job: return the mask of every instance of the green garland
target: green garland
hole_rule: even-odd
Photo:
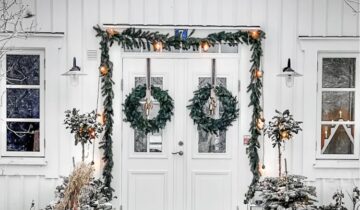
[[[236,97],[232,96],[231,92],[226,89],[225,87],[221,86],[215,86],[215,93],[219,101],[223,105],[224,111],[219,119],[215,119],[208,116],[204,111],[204,107],[210,97],[210,94],[212,87],[209,83],[203,87],[199,88],[198,90],[194,91],[194,97],[190,100],[191,104],[187,106],[190,110],[190,116],[198,127],[198,130],[203,130],[210,133],[218,135],[218,133],[222,131],[226,131],[228,126],[231,126],[233,121],[239,116],[239,110],[237,107],[237,101]]]
[[[262,119],[261,113],[263,110],[260,101],[261,101],[262,79],[256,76],[256,74],[260,67],[261,58],[263,54],[262,45],[262,41],[265,37],[265,33],[261,31],[261,34],[258,39],[250,39],[249,42],[251,45],[251,49],[252,53],[250,62],[252,62],[252,65],[250,69],[250,77],[251,81],[247,88],[247,92],[250,93],[250,102],[248,106],[253,108],[252,118],[250,124],[250,128],[249,130],[251,135],[249,143],[246,152],[247,152],[250,164],[250,169],[253,175],[253,177],[247,193],[246,192],[244,203],[247,204],[252,197],[253,199],[255,192],[255,186],[259,181],[261,175],[259,171],[259,158],[258,149],[260,148],[260,144],[258,138],[261,134],[261,132],[257,126],[258,119]]]
[[[112,169],[114,164],[113,159],[113,155],[112,146],[113,142],[112,138],[113,126],[113,97],[114,99],[113,85],[114,83],[112,79],[113,67],[113,63],[109,59],[109,45],[110,37],[105,33],[99,33],[96,35],[101,37],[100,45],[101,53],[101,66],[106,67],[108,72],[105,74],[100,74],[102,86],[101,87],[102,96],[104,97],[103,105],[104,107],[104,113],[103,113],[105,120],[104,130],[104,134],[101,142],[100,143],[100,148],[104,150],[103,155],[103,159],[105,163],[102,175],[104,179],[104,186],[102,191],[107,197],[111,201],[113,197],[112,194],[114,190],[111,186],[112,176]]]
[[[161,89],[161,88],[153,86],[151,88],[151,93],[154,98],[159,102],[160,108],[157,116],[152,119],[148,119],[144,118],[144,113],[139,111],[139,107],[141,106],[140,101],[145,98],[146,94],[146,85],[141,85],[134,88],[132,92],[126,97],[124,106],[125,120],[123,121],[130,122],[131,127],[142,132],[146,134],[150,133],[158,132],[165,127],[167,122],[171,120],[171,116],[173,115],[173,110],[174,106],[173,103],[173,99],[168,95],[167,91]]]
[[[258,182],[260,177],[259,168],[259,160],[258,149],[260,146],[258,139],[261,133],[256,126],[257,121],[261,116],[262,108],[260,104],[261,96],[262,82],[261,78],[256,77],[256,72],[260,67],[260,61],[263,54],[261,41],[265,38],[265,33],[259,30],[255,32],[255,36],[253,35],[254,31],[250,31],[222,32],[210,34],[204,38],[200,38],[192,37],[194,30],[192,31],[187,39],[183,39],[179,36],[169,36],[169,34],[161,34],[157,32],[144,31],[140,29],[128,28],[121,32],[103,30],[100,26],[95,26],[96,36],[101,38],[100,44],[101,56],[101,66],[105,66],[109,68],[109,73],[104,75],[102,79],[102,93],[105,98],[103,102],[105,109],[105,116],[107,120],[105,127],[105,133],[101,147],[104,149],[104,155],[105,165],[103,174],[108,193],[108,195],[112,195],[112,189],[110,185],[112,177],[111,172],[113,166],[112,153],[112,132],[113,122],[112,118],[113,114],[112,106],[113,92],[112,88],[113,84],[112,77],[112,64],[109,58],[109,48],[115,43],[127,49],[140,48],[151,50],[151,44],[157,41],[162,41],[164,49],[170,50],[173,48],[187,50],[189,49],[198,50],[202,41],[207,41],[212,46],[218,43],[225,43],[231,46],[236,46],[240,44],[250,45],[252,53],[250,62],[252,63],[250,70],[251,81],[246,91],[250,94],[250,100],[249,107],[253,108],[252,118],[250,125],[250,132],[251,136],[249,144],[247,148],[247,152],[250,162],[250,168],[253,175],[252,181],[246,194],[246,198],[244,202],[246,203],[253,197],[255,192],[254,185]]]

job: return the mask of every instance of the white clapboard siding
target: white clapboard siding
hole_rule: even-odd
[[[307,112],[297,107],[304,99],[303,95],[292,96],[294,92],[299,94],[307,82],[300,78],[296,80],[296,84],[293,91],[285,88],[284,82],[275,76],[287,62],[287,57],[292,59],[294,68],[301,72],[304,65],[302,60],[297,38],[299,35],[312,36],[359,36],[359,15],[353,13],[349,7],[341,0],[175,0],[171,1],[165,0],[23,0],[35,15],[35,21],[39,30],[45,32],[65,32],[64,47],[60,55],[66,58],[58,65],[67,67],[55,72],[64,72],[71,67],[73,57],[77,58],[78,65],[89,75],[81,78],[79,87],[73,87],[64,79],[59,79],[59,83],[62,88],[59,92],[60,101],[57,120],[59,125],[57,131],[46,130],[59,135],[59,140],[68,142],[59,142],[57,149],[59,157],[58,166],[43,166],[58,170],[59,175],[67,174],[71,168],[72,156],[78,157],[80,153],[80,148],[75,148],[72,144],[72,137],[64,128],[62,124],[64,110],[74,107],[87,111],[95,109],[99,58],[98,41],[92,28],[96,24],[113,23],[148,24],[245,25],[259,25],[268,34],[263,46],[265,56],[263,60],[265,105],[265,118],[270,119],[275,109],[292,109],[297,119],[302,120]],[[59,180],[51,172],[51,178],[46,175],[25,175],[6,175],[7,166],[0,165],[0,210],[10,210],[29,209],[33,199],[36,209],[43,208],[53,197],[53,191]],[[317,186],[318,199],[321,204],[328,203],[331,199],[332,194],[336,189],[344,188],[344,192],[350,192],[354,183],[359,186],[359,178],[350,179],[340,178],[336,179],[316,177],[311,183]],[[302,143],[302,132],[295,140],[287,145],[286,155],[289,161],[289,169],[295,173],[302,173],[303,158]],[[268,175],[275,175],[277,170],[276,160],[277,156],[270,143],[265,141],[266,157],[265,164]],[[89,60],[87,56],[89,50],[96,52],[98,58]],[[96,156],[96,166],[102,165],[101,153],[97,151]],[[249,58],[248,47],[242,47],[242,57]],[[241,71],[248,72],[249,65],[240,64]],[[246,171],[245,175],[250,178],[250,174],[247,164],[241,168]],[[114,150],[121,147],[120,142],[114,141]],[[245,150],[241,150],[240,158],[247,158]],[[246,77],[241,84],[242,89],[246,89]],[[241,100],[246,103],[248,95],[243,95]],[[250,182],[245,179],[239,184],[246,185]],[[119,171],[120,164],[116,164],[114,170]],[[115,64],[121,65],[121,61],[114,61]],[[21,171],[24,166],[15,166]],[[115,158],[119,158],[119,154],[115,154]],[[117,127],[114,132],[120,132]],[[119,180],[113,181],[119,185]],[[245,130],[241,133],[247,134]],[[50,147],[55,145],[46,145]]]

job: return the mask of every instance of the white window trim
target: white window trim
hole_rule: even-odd
[[[319,52],[351,53],[360,54],[360,37],[299,37],[298,42],[299,46],[297,55],[298,63],[298,71],[305,76],[299,78],[299,85],[294,87],[294,94],[297,96],[294,104],[294,108],[300,116],[303,116],[303,132],[298,136],[302,137],[301,141],[302,147],[300,152],[302,159],[300,166],[296,166],[298,171],[299,171],[310,179],[315,179],[319,177],[323,177],[336,178],[340,176],[351,179],[358,173],[360,166],[360,161],[353,159],[317,159],[317,148],[317,80],[318,56]]]
[[[1,116],[0,131],[1,138],[0,143],[1,153],[1,157],[45,157],[45,69],[44,65],[45,55],[44,50],[34,49],[28,49],[24,50],[17,49],[7,52],[4,57],[2,64],[2,70],[6,73],[6,55],[15,55],[19,54],[26,55],[40,55],[40,85],[7,85],[6,82],[6,74],[5,74],[1,83],[1,90],[4,90],[4,93],[1,93]],[[31,119],[23,118],[25,119],[11,118],[7,119],[6,114],[6,108],[7,104],[6,97],[6,91],[7,87],[14,88],[39,89],[40,93],[40,119]],[[27,152],[7,151],[7,121],[32,122],[39,122],[40,136],[40,152]]]
[[[359,130],[360,126],[359,120],[360,114],[360,110],[355,110],[354,121],[346,122],[327,122],[321,120],[322,110],[322,91],[345,91],[354,92],[355,102],[355,109],[360,103],[359,96],[360,98],[360,86],[358,85],[360,81],[360,68],[359,61],[360,57],[358,53],[344,52],[340,51],[338,52],[334,51],[330,52],[324,51],[318,51],[318,65],[317,102],[317,121],[316,138],[317,144],[316,159],[341,159],[345,160],[350,159],[359,159],[359,146],[360,134]],[[355,81],[355,88],[322,88],[322,59],[326,57],[327,58],[331,57],[340,58],[356,58]],[[354,154],[322,154],[321,143],[321,125],[325,123],[326,124],[350,124],[355,126],[354,135]]]

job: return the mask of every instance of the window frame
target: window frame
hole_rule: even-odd
[[[0,153],[1,157],[30,157],[45,158],[45,63],[45,51],[40,49],[29,49],[17,49],[11,50],[5,53],[2,63],[2,69],[5,74],[2,81],[0,83],[1,90],[4,90],[4,93],[1,93],[1,101],[0,105],[2,122],[0,125],[0,133],[1,137],[0,142]],[[7,55],[39,55],[40,57],[39,71],[40,75],[39,85],[6,85],[6,70]],[[40,99],[39,106],[40,117],[35,119],[29,118],[7,118],[6,111],[7,113],[7,88],[32,89],[38,89]],[[33,151],[20,151],[22,152],[14,151],[7,151],[7,122],[39,122],[40,137],[39,148],[39,152]]]
[[[319,51],[317,57],[317,94],[317,102],[316,139],[316,159],[345,160],[357,160],[359,159],[360,123],[360,110],[358,111],[355,110],[354,121],[333,122],[329,121],[322,121],[322,93],[327,91],[354,92],[355,101],[354,102],[354,109],[360,105],[360,85],[356,85],[360,83],[360,68],[359,61],[360,57],[358,53],[351,52],[337,51]],[[323,58],[356,58],[355,69],[355,88],[322,88]],[[329,124],[354,125],[354,154],[322,154],[321,142],[322,126]]]

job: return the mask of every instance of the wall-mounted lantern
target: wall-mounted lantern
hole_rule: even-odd
[[[86,75],[86,73],[82,72],[79,66],[76,65],[76,59],[74,56],[73,60],[73,64],[72,68],[68,71],[62,74],[62,76],[69,76],[71,80],[71,82],[74,86],[75,85],[78,83],[79,77],[80,76]]]
[[[294,83],[294,77],[299,77],[304,75],[298,73],[294,70],[291,67],[291,61],[289,57],[287,67],[283,68],[283,69],[282,73],[281,73],[276,76],[281,77],[285,77],[286,86],[289,87],[293,87]]]
[[[73,64],[72,68],[68,71],[62,74],[62,76],[77,76],[86,75],[85,73],[81,71],[80,67],[76,65],[76,59],[74,56],[73,60]]]

